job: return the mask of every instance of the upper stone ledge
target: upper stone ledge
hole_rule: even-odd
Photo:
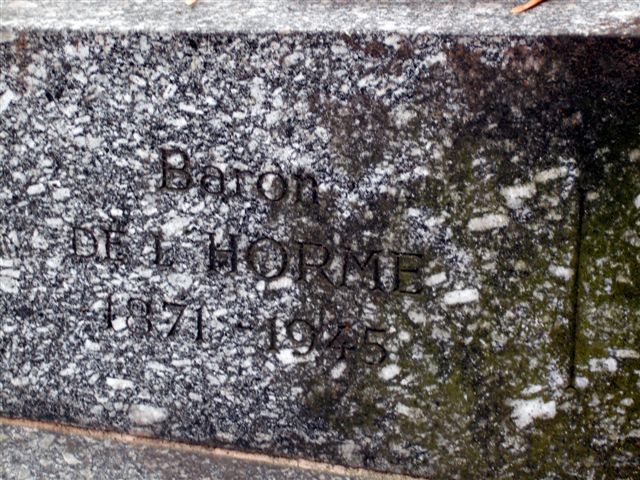
[[[435,34],[489,36],[556,36],[560,35],[595,36],[640,36],[640,0],[548,0],[538,7],[523,14],[515,15],[510,13],[511,8],[525,0],[413,0],[405,1],[327,0],[283,0],[279,1],[251,0],[200,0],[192,7],[187,6],[184,0],[122,0],[106,2],[102,0],[0,0],[0,27],[5,30],[24,29],[63,30],[182,32],[248,32],[252,33],[273,32],[395,32],[405,34]]]

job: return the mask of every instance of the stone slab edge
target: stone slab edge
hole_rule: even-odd
[[[105,2],[100,0],[0,0],[0,29],[31,29],[111,31],[198,32],[248,32],[252,33],[273,32],[319,32],[323,31],[362,32],[380,31],[407,34],[431,34],[501,36],[555,36],[559,35],[592,36],[640,36],[640,0],[548,0],[538,7],[524,14],[516,15],[510,13],[511,8],[525,0],[444,0],[376,1],[356,0],[312,1],[284,0],[276,2],[261,0],[199,0],[190,8],[184,0],[124,0],[116,2]]]
[[[152,448],[173,461],[180,458],[179,454],[192,454],[203,458],[207,457],[211,462],[223,464],[231,461],[251,468],[252,464],[261,465],[266,468],[297,474],[301,478],[312,478],[315,474],[327,479],[364,480],[415,480],[423,477],[419,477],[379,472],[358,468],[353,468],[301,459],[291,459],[266,455],[198,445],[122,433],[84,428],[62,424],[5,417],[0,417],[0,428],[12,428],[21,430],[25,437],[37,437],[37,432],[48,433],[66,437],[77,437],[81,440],[103,443],[107,446],[117,445],[130,446],[134,448]],[[299,478],[294,476],[285,478]],[[163,472],[154,472],[158,475]]]

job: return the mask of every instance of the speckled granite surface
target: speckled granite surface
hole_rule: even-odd
[[[339,475],[308,469],[289,467],[201,452],[194,452],[163,446],[126,443],[111,439],[104,440],[76,434],[55,432],[3,424],[0,428],[0,477],[5,480],[41,480],[45,479],[62,480],[88,479],[93,480],[173,480],[182,479],[239,480],[250,479],[273,480],[375,480],[375,475]]]
[[[1,330],[0,410],[6,415],[43,419],[390,471],[442,477],[587,475],[630,477],[638,470],[638,385],[637,258],[638,186],[640,42],[634,16],[615,2],[597,2],[600,12],[561,29],[544,22],[524,37],[499,22],[491,35],[480,25],[477,32],[450,16],[451,36],[436,20],[440,8],[411,5],[425,28],[407,20],[404,29],[385,24],[376,6],[334,4],[306,32],[274,33],[283,23],[321,6],[284,7],[282,17],[265,15],[260,29],[255,16],[227,10],[219,17],[208,16],[207,1],[190,11],[177,2],[166,8],[132,1],[111,18],[80,4],[64,15],[59,3],[45,3],[40,11],[5,3],[0,48],[0,286]],[[342,10],[371,16],[347,34],[329,13]],[[599,15],[615,10],[620,38],[600,37]],[[557,33],[593,33],[593,37],[561,36]],[[161,10],[176,23],[155,19]],[[456,2],[477,9],[481,2]]]
[[[544,36],[550,35],[637,36],[640,16],[640,0],[547,0],[545,5],[518,16],[510,14],[511,8],[525,2],[517,0],[329,0],[310,1],[282,0],[276,2],[265,0],[244,0],[241,6],[235,0],[199,0],[194,8],[188,8],[183,0],[124,0],[116,3],[91,0],[2,0],[4,25],[10,26],[60,29],[65,28],[96,30],[135,30],[207,32],[321,32],[325,31],[354,32],[372,31],[409,34]]]

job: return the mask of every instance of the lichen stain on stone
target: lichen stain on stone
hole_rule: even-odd
[[[318,98],[315,107],[324,113],[331,136],[331,143],[337,154],[336,158],[340,166],[356,181],[361,177],[365,169],[374,167],[384,160],[384,154],[390,139],[388,138],[391,127],[388,108],[381,102],[369,94],[354,94],[348,96],[346,100],[340,104],[324,99]]]
[[[506,232],[517,239],[513,242],[503,242],[497,268],[507,272],[515,259],[523,255],[528,261],[528,274],[511,283],[499,282],[489,288],[497,294],[481,297],[480,314],[485,324],[475,321],[472,313],[451,312],[446,316],[448,325],[455,325],[454,337],[460,339],[471,336],[471,341],[450,346],[440,345],[431,338],[431,324],[421,333],[410,323],[401,306],[392,299],[384,304],[384,323],[411,330],[417,343],[432,360],[413,361],[409,347],[402,347],[397,353],[401,370],[415,372],[416,380],[406,386],[407,394],[400,399],[389,387],[379,385],[377,391],[423,413],[423,420],[398,417],[399,431],[389,436],[386,445],[402,441],[402,436],[412,431],[414,442],[424,450],[426,471],[438,471],[455,459],[448,452],[473,451],[479,453],[472,459],[466,458],[469,472],[495,472],[508,467],[498,460],[506,453],[501,445],[505,430],[499,426],[500,420],[510,416],[507,400],[516,397],[525,386],[537,382],[545,384],[548,380],[541,370],[526,374],[527,358],[520,342],[508,343],[497,352],[486,346],[491,343],[492,323],[500,324],[504,314],[521,303],[531,303],[535,287],[545,281],[551,259],[541,254],[536,236],[519,233],[515,226]],[[463,132],[447,147],[441,160],[430,158],[425,162],[432,170],[416,206],[433,209],[434,213],[445,211],[452,220],[453,238],[470,252],[487,242],[467,237],[466,221],[479,206],[486,211],[507,211],[499,194],[500,187],[533,180],[526,176],[556,164],[557,158],[546,157],[543,142],[535,136],[522,136],[521,121],[508,122],[504,118],[506,104],[494,109],[496,100],[502,94],[517,106],[539,107],[530,101],[540,92],[523,90],[506,80],[496,81],[494,68],[483,67],[481,54],[459,47],[448,58],[446,67],[437,66],[422,77],[417,88],[420,95],[428,99],[432,88],[445,78],[444,85],[449,85],[454,97],[441,100],[465,108],[474,103],[475,118],[462,118],[453,128],[441,113],[433,117],[419,113],[408,131],[394,131],[381,145],[395,138],[411,138],[420,149],[430,141],[443,141],[436,134],[439,120],[446,125],[446,131]],[[336,152],[347,164],[351,174],[360,175],[363,167],[349,157],[357,153],[356,147],[366,143],[350,139],[363,133],[346,125],[339,125],[330,113],[325,118],[334,137]],[[559,367],[562,371],[567,361],[567,321],[551,322],[554,326],[547,348],[559,358]],[[356,414],[352,417],[368,423],[371,403],[365,398],[352,397]],[[562,241],[572,237],[569,225],[566,233],[560,233],[552,242],[563,245],[556,261],[569,257],[573,243]],[[429,433],[446,424],[451,429],[460,422],[460,429],[443,443]],[[367,101],[360,93],[351,110],[367,112]],[[476,173],[472,162],[485,157],[488,166]],[[402,229],[402,222],[394,216],[388,227],[395,232]],[[544,312],[549,308],[540,298],[531,311]],[[458,81],[464,85],[458,90],[451,82],[451,69],[458,74]],[[510,162],[518,151],[530,152],[519,162]],[[569,301],[560,306],[558,314],[566,319]],[[367,373],[361,384],[376,382],[375,374]],[[524,372],[518,382],[504,372]],[[344,422],[340,427],[359,428],[358,422]],[[540,64],[531,64],[529,68],[534,72],[541,70]],[[497,124],[496,130],[485,130],[492,122]],[[384,122],[388,124],[388,111],[383,108]],[[431,362],[437,363],[436,374],[431,371]],[[460,91],[468,92],[468,96],[456,97]],[[482,266],[479,259],[474,262],[474,269]],[[500,132],[500,141],[494,140],[496,131]],[[375,109],[372,118],[379,118],[379,111]],[[521,338],[527,334],[521,329],[517,336]],[[503,140],[504,132],[511,141]],[[571,213],[571,203],[566,212]]]

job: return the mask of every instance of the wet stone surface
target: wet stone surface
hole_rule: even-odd
[[[149,479],[164,480],[203,478],[214,480],[236,480],[246,478],[258,478],[268,480],[377,480],[376,475],[344,475],[244,459],[200,451],[187,451],[167,445],[132,444],[112,439],[99,439],[73,433],[55,432],[3,424],[0,428],[0,444],[4,450],[0,463],[0,473],[5,480],[37,479],[70,480],[78,479],[113,480],[145,480]]]
[[[130,33],[7,30],[0,45],[0,356],[0,409],[4,415],[41,419],[417,475],[447,477],[576,474],[632,476],[638,467],[638,315],[639,109],[637,96],[640,42],[637,38],[485,37],[388,33]]]

